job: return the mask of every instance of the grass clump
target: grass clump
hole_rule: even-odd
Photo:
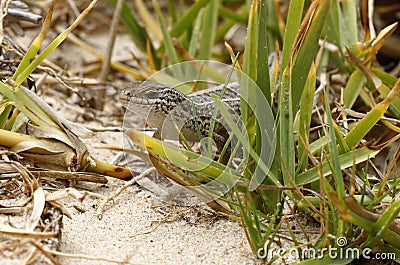
[[[367,247],[374,252],[398,252],[397,244],[399,235],[396,231],[396,220],[398,211],[396,165],[398,155],[392,158],[386,172],[375,173],[385,175],[376,185],[370,179],[371,159],[387,148],[398,143],[398,99],[400,84],[397,78],[377,67],[376,55],[396,29],[397,23],[389,25],[373,36],[367,22],[362,27],[358,17],[371,22],[367,11],[374,7],[359,5],[354,1],[339,2],[334,0],[306,1],[292,1],[281,6],[273,1],[261,0],[249,3],[241,2],[231,6],[228,2],[212,1],[198,1],[183,12],[175,12],[169,5],[167,18],[163,17],[157,1],[152,1],[158,19],[152,17],[141,8],[138,12],[154,38],[146,37],[147,47],[155,47],[159,43],[159,48],[146,49],[149,66],[159,68],[193,59],[214,59],[223,57],[216,47],[221,47],[220,36],[227,32],[227,25],[247,25],[247,36],[244,50],[239,56],[239,63],[232,61],[234,67],[249,77],[260,89],[272,111],[275,122],[276,150],[271,166],[267,166],[269,157],[262,153],[262,144],[266,141],[261,122],[253,117],[266,110],[254,92],[243,95],[245,102],[254,102],[255,109],[248,108],[248,104],[243,104],[241,113],[246,134],[235,125],[235,121],[230,121],[224,105],[219,99],[215,98],[217,108],[238,140],[249,136],[247,153],[249,158],[243,171],[231,171],[230,167],[207,161],[211,164],[200,172],[216,180],[223,171],[228,180],[238,183],[223,198],[204,190],[216,205],[214,209],[227,213],[238,212],[249,242],[255,254],[270,250],[288,217],[300,210],[310,214],[320,223],[319,236],[312,242],[306,232],[300,235],[287,228],[294,247],[301,249],[305,237],[307,246],[323,256],[320,260],[312,261],[305,258],[304,263],[333,262],[333,258],[321,250],[340,246],[344,250],[356,249],[360,253]],[[156,139],[144,139],[140,132],[130,132],[132,139],[156,157],[155,167],[174,180],[185,178],[184,185],[200,184],[191,181],[189,176],[198,172],[193,163],[191,171],[179,171],[179,167],[166,166],[166,155]],[[376,131],[379,126],[395,133],[393,137],[369,141],[368,135]],[[278,54],[273,70],[268,63],[268,56],[274,52]],[[187,167],[191,167],[189,158],[199,157],[185,151],[178,160],[189,160]],[[363,257],[359,254],[341,259],[344,264]],[[235,48],[230,47],[231,59],[236,56]],[[220,201],[226,202],[230,208],[222,207]],[[138,40],[139,35],[132,35],[133,40]],[[346,239],[345,245],[339,240]]]

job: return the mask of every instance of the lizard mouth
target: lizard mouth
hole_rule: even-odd
[[[125,106],[127,105],[129,101],[129,97],[127,95],[121,94],[119,98],[119,101]]]
[[[128,104],[143,105],[151,105],[156,103],[157,101],[157,99],[152,99],[139,97],[135,96],[134,98],[127,99]]]
[[[119,99],[122,104],[126,107],[131,104],[140,105],[147,105],[154,104],[156,103],[156,99],[152,99],[140,97],[139,95],[133,95],[125,93],[121,93]]]

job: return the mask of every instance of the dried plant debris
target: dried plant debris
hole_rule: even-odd
[[[54,201],[50,201],[46,199],[46,193],[41,181],[28,171],[23,165],[18,162],[9,160],[3,155],[8,161],[4,160],[0,160],[0,256],[0,260],[5,264],[29,264],[36,262],[43,264],[54,264],[48,259],[51,255],[43,252],[47,250],[57,250],[61,237],[63,212]]]
[[[41,22],[43,17],[40,15],[33,13],[28,5],[20,1],[10,1],[8,9],[8,17],[10,20],[14,20],[21,21],[21,20],[31,22],[37,24]]]
[[[84,172],[70,172],[38,170],[29,168],[21,163],[22,157],[15,153],[4,149],[0,154],[1,158],[0,165],[0,264],[58,264],[53,255],[58,249],[62,233],[63,216],[72,217],[60,201],[66,198],[70,198],[81,202],[88,196],[100,197],[99,195],[84,191],[79,191],[68,186],[78,180],[83,180],[98,183],[106,183],[107,181],[103,176]]]

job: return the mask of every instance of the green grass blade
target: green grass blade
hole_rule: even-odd
[[[400,78],[396,83],[393,88],[389,94],[384,100],[379,103],[372,109],[367,114],[347,135],[345,138],[347,145],[351,148],[355,147],[379,120],[385,113],[389,107],[391,103],[400,93]]]
[[[50,26],[53,12],[54,5],[52,4],[50,7],[47,15],[42,26],[42,28],[39,34],[34,40],[30,46],[27,52],[24,56],[13,75],[13,80],[16,80],[22,71],[27,68],[37,54],[48,31]]]
[[[300,103],[299,126],[299,137],[298,146],[299,152],[298,150],[299,158],[299,169],[305,170],[307,167],[308,155],[307,151],[309,144],[309,138],[311,119],[314,102],[314,94],[316,86],[316,71],[315,66],[316,65],[312,64],[307,80],[305,87]]]
[[[194,23],[194,24],[190,40],[189,44],[188,53],[191,57],[195,58],[197,46],[199,41],[201,27],[201,23],[204,16],[203,15],[204,11],[203,9],[199,11],[199,12]]]
[[[347,222],[354,224],[368,232],[370,234],[360,247],[367,247],[374,248],[379,242],[382,239],[389,244],[396,248],[400,248],[400,236],[397,228],[393,221],[397,216],[400,211],[400,200],[395,200],[394,202],[390,203],[383,213],[375,213],[362,207],[355,199],[354,197],[348,196],[345,199],[347,208],[339,206],[338,209],[341,214],[341,219]],[[337,206],[337,197],[330,195],[335,202]]]
[[[302,17],[304,5],[305,0],[299,0],[295,1],[290,1],[288,15],[286,23],[284,39],[282,53],[282,69],[286,68],[289,62],[293,44],[299,29]]]
[[[233,11],[227,8],[225,8],[222,6],[220,6],[218,12],[219,10],[219,15],[224,18],[231,20],[235,23],[240,23],[246,25],[248,22],[247,16],[242,15],[239,11],[239,14],[237,11]]]
[[[257,63],[258,57],[257,53],[258,39],[258,28],[259,0],[254,0],[251,4],[250,8],[245,46],[243,64],[242,69],[245,74],[250,78],[248,79],[240,80],[240,84],[241,88],[247,88],[249,82],[257,80]],[[255,131],[256,131],[255,119],[249,119],[251,111],[249,106],[254,106],[256,99],[256,95],[251,93],[246,89],[241,89],[241,116],[246,125],[247,132],[254,132],[254,133],[249,133],[250,137],[248,145],[253,146],[255,139]],[[251,159],[254,157],[250,156],[250,159],[248,163],[252,163]],[[253,172],[254,168],[250,168],[250,171]]]
[[[367,160],[376,156],[381,150],[372,150],[367,147],[363,147],[340,155],[338,157],[341,170],[345,169],[354,165],[354,163],[357,164],[361,163]],[[298,175],[296,179],[296,185],[300,186],[316,181],[320,179],[318,173],[317,169],[315,167],[311,169]],[[324,177],[332,174],[332,170],[328,161],[324,161],[320,166],[322,174]]]
[[[178,167],[187,169],[187,170],[205,173],[210,177],[216,179],[220,182],[232,187],[237,181],[242,179],[240,175],[234,170],[221,164],[216,162],[211,159],[193,152],[180,148],[172,144],[163,142],[147,135],[142,132],[133,130],[129,130],[125,133],[139,146],[146,149],[151,153],[162,157],[168,159],[174,163],[176,163]]]
[[[356,69],[351,75],[348,81],[344,90],[344,93],[343,100],[346,107],[347,108],[351,109],[359,94],[362,87],[366,84],[367,80],[363,73],[360,70]]]
[[[156,15],[157,14],[161,28],[163,36],[163,42],[167,50],[169,58],[170,64],[174,65],[179,63],[180,61],[178,57],[178,55],[173,45],[170,34],[168,32],[165,22],[163,18],[163,15],[161,11],[157,1],[153,0],[153,4]],[[182,71],[178,66],[174,68],[175,77],[179,79],[182,79],[183,75]]]
[[[343,24],[345,27],[345,32],[346,40],[345,45],[349,45],[358,42],[358,26],[357,21],[358,21],[356,4],[354,0],[344,0],[342,2]]]
[[[331,0],[321,0],[312,2],[311,7],[314,3],[318,4],[313,12],[312,8],[308,11],[312,12],[310,20],[312,21],[307,21],[307,28],[304,32],[300,31],[301,40],[300,43],[296,44],[296,53],[292,70],[291,80],[293,89],[294,88],[292,97],[293,101],[293,112],[297,111],[299,103],[304,87],[306,80],[305,76],[308,76],[312,62],[318,50],[318,42],[328,14],[331,2]],[[303,24],[304,26],[305,21],[303,19]]]
[[[291,77],[290,68],[289,64],[284,71],[282,76],[282,80],[280,89],[279,102],[279,143],[280,157],[282,165],[283,182],[286,187],[293,187],[292,180],[294,181],[295,173],[295,160],[294,137],[293,122],[292,99],[292,91],[290,79]]]
[[[39,65],[42,61],[62,43],[66,38],[69,33],[74,30],[83,19],[92,9],[97,2],[97,0],[93,0],[87,7],[75,20],[67,29],[62,32],[46,47],[42,53],[21,72],[16,78],[15,82],[17,86],[21,84]]]
[[[48,126],[54,126],[54,123],[47,116],[45,112],[41,109],[32,101],[30,97],[24,94],[18,87],[14,89],[8,86],[2,82],[0,82],[0,91],[3,95],[9,99],[11,104],[15,105],[17,109],[18,109],[28,117],[33,123],[37,125]]]
[[[257,242],[259,242],[259,235],[254,228],[252,219],[251,218],[251,213],[249,212],[249,208],[246,204],[245,206],[242,201],[244,201],[241,197],[245,195],[241,195],[237,192],[236,192],[238,199],[240,215],[242,223],[246,226],[244,227],[247,238],[247,239],[254,254],[255,253],[256,253],[258,248],[257,246]]]
[[[257,81],[257,65],[258,57],[257,53],[258,39],[258,28],[259,0],[256,0],[251,3],[248,22],[246,40],[242,70],[249,77],[245,79],[240,79],[240,88],[248,88],[250,81]],[[249,147],[244,150],[246,156],[248,155],[249,149],[253,152],[256,153],[253,147],[255,140],[256,129],[255,118],[251,119],[251,110],[249,106],[254,106],[256,99],[255,94],[248,91],[248,89],[240,89],[241,97],[241,116],[246,126],[246,129],[249,135],[250,140],[246,143]],[[244,173],[249,178],[251,178],[254,172],[255,166],[249,168],[249,171]],[[252,155],[250,155],[248,163],[252,165],[252,159],[254,159]]]
[[[393,100],[391,104],[392,109],[391,110],[394,115],[398,117],[400,116],[400,97],[398,96],[396,96]],[[382,99],[386,98],[389,94],[391,90],[390,89],[390,88],[385,85],[382,85],[378,90],[379,94],[379,98]]]
[[[327,38],[327,41],[334,44],[338,47],[340,52],[345,52],[344,38],[345,40],[344,33],[343,33],[345,29],[344,30],[343,16],[341,12],[339,0],[332,0],[331,8],[330,8],[324,30],[324,32]]]
[[[267,0],[267,26],[268,36],[267,41],[268,50],[269,54],[276,51],[275,50],[275,42],[276,40],[280,41],[283,40],[284,33],[282,31],[280,23],[278,16],[278,12],[276,8],[277,6],[275,5],[276,1],[274,0]]]
[[[134,42],[141,51],[145,53],[146,49],[147,41],[151,39],[150,38],[145,28],[140,25],[136,18],[133,14],[132,11],[127,3],[124,3],[121,12],[121,20],[123,24],[124,24]],[[114,7],[116,6],[117,0],[109,0],[109,3]],[[151,41],[148,43],[151,45],[150,48],[152,52],[152,54],[155,54],[155,50],[153,45]]]
[[[332,129],[334,131],[338,145],[339,154],[340,154],[351,151],[350,150],[350,149],[343,137],[338,125],[334,122],[333,123],[333,127],[329,128]]]
[[[201,8],[202,8],[207,5],[210,1],[208,0],[200,0],[191,6],[191,7],[185,14],[172,28],[170,32],[170,36],[173,37],[178,37],[182,34],[192,25],[198,14]]]
[[[256,83],[258,87],[261,91],[260,95],[255,94],[256,102],[256,106],[255,110],[256,114],[255,124],[256,130],[255,145],[255,149],[258,155],[262,158],[267,159],[268,155],[265,148],[263,148],[264,141],[268,141],[268,137],[265,137],[265,132],[261,131],[263,130],[264,121],[257,118],[265,116],[266,110],[270,109],[271,101],[271,94],[269,70],[269,59],[267,43],[269,35],[267,31],[267,10],[268,12],[267,0],[261,0],[259,6],[257,18],[258,20],[257,35],[258,39],[257,48],[257,56]],[[254,173],[254,177],[252,178],[251,189],[253,189],[256,183],[262,183],[263,173],[256,168]],[[279,196],[280,192],[272,192],[268,194],[271,195],[270,201],[279,201]],[[269,179],[263,183],[268,183]],[[274,206],[269,208],[274,209]]]
[[[335,183],[335,188],[338,197],[340,201],[344,203],[343,201],[345,194],[345,189],[343,177],[341,170],[341,164],[339,160],[339,151],[337,145],[334,122],[331,113],[328,103],[325,107],[326,115],[328,120],[329,130],[329,136],[331,141],[330,148],[330,157],[328,161],[331,160],[332,169],[332,173]],[[325,99],[325,102],[329,102],[325,91],[324,95]],[[339,134],[338,137],[342,137]]]
[[[8,119],[9,116],[12,109],[12,104],[11,106],[8,100],[3,99],[2,101],[1,99],[0,116],[0,129],[4,129],[7,123]]]
[[[229,112],[222,101],[218,97],[213,97],[215,103],[218,110],[219,111],[232,132],[238,139],[238,140],[242,145],[245,151],[247,151],[249,155],[253,158],[257,165],[258,165],[265,175],[268,175],[269,179],[278,187],[282,187],[282,185],[269,169],[269,168],[261,158],[258,155],[253,148],[249,145],[249,142],[245,135],[242,133],[240,129],[232,118]],[[258,183],[258,181],[255,182]]]
[[[380,216],[378,220],[376,222],[371,231],[369,236],[365,242],[365,245],[368,246],[372,247],[376,245],[378,241],[382,239],[384,235],[388,230],[394,219],[398,217],[398,213],[400,212],[400,200],[396,200],[390,204]]]
[[[271,104],[271,98],[270,79],[269,75],[268,54],[268,47],[265,45],[268,43],[267,24],[267,5],[266,0],[261,0],[260,5],[258,17],[259,22],[258,23],[258,31],[257,56],[258,54],[257,61],[257,73],[256,82],[258,86],[261,90],[268,103]]]
[[[257,15],[258,17],[259,0],[255,0],[252,4],[250,9],[246,40],[244,55],[243,68],[243,72],[246,74],[254,81],[257,79],[257,63],[258,57],[257,53],[258,37],[258,22]]]
[[[176,7],[175,9],[175,1],[173,0],[168,0],[168,13],[170,18],[171,16],[173,23],[175,23],[178,17],[178,14],[177,14],[179,10],[178,11]]]
[[[380,69],[373,67],[371,67],[371,69],[372,73],[382,80],[384,83],[391,87],[393,87],[397,81],[399,79],[394,76],[389,74],[390,73],[385,72]]]
[[[211,0],[205,10],[203,14],[204,17],[202,27],[200,47],[198,57],[199,59],[206,60],[210,59],[212,50],[214,43],[216,31],[218,15],[219,0]]]

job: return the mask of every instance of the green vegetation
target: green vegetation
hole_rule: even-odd
[[[235,24],[247,26],[247,37],[244,51],[239,54],[239,65],[233,59],[239,51],[227,46],[232,59],[231,63],[250,77],[260,88],[275,115],[276,127],[276,151],[270,171],[266,165],[268,159],[260,155],[263,138],[259,123],[245,103],[242,107],[242,116],[248,134],[244,134],[229,117],[224,105],[216,96],[216,106],[239,141],[252,134],[254,139],[247,139],[250,149],[245,151],[250,155],[244,171],[234,171],[189,151],[173,151],[173,146],[161,145],[157,139],[151,139],[137,131],[128,133],[135,142],[150,151],[155,166],[165,175],[184,185],[199,185],[196,193],[215,200],[208,204],[215,209],[229,215],[233,212],[240,213],[240,218],[232,217],[241,221],[254,254],[265,246],[270,247],[287,215],[294,213],[294,207],[312,215],[321,225],[319,239],[315,242],[310,241],[310,247],[317,251],[325,248],[338,246],[337,239],[345,237],[349,243],[342,248],[356,248],[360,251],[369,246],[374,252],[387,251],[398,253],[399,234],[394,220],[399,210],[396,194],[397,186],[396,155],[390,162],[391,167],[384,174],[384,178],[376,184],[371,183],[368,176],[368,161],[385,148],[397,142],[399,129],[395,124],[398,117],[400,84],[397,78],[376,67],[375,55],[394,31],[398,24],[388,25],[373,39],[367,26],[361,29],[357,9],[366,12],[367,7],[359,7],[355,1],[322,0],[318,1],[290,1],[287,6],[280,6],[271,0],[248,1],[199,1],[187,8],[182,4],[168,10],[168,17],[163,16],[156,0],[152,3],[157,16],[156,21],[140,0],[136,0],[138,14],[152,38],[144,39],[138,34],[142,29],[138,21],[127,26],[133,40],[141,47],[146,41],[148,65],[160,69],[165,66],[195,59],[215,60],[225,58],[226,49],[219,50],[214,47],[221,47],[221,37]],[[200,185],[193,176],[205,175],[212,179],[218,179],[222,171],[224,181],[237,183],[226,196],[220,197]],[[396,136],[373,146],[361,144],[366,135],[375,130],[378,123],[394,131]],[[270,71],[268,65],[268,54],[278,51],[277,46],[281,52],[281,68]],[[167,151],[173,153],[179,161],[187,161],[185,168],[189,167],[193,171],[181,171],[167,162]],[[354,106],[356,101],[370,110],[353,121],[346,118],[359,111]],[[333,74],[343,79],[343,93],[328,81]],[[257,105],[256,94],[248,93],[246,102],[255,102],[256,111],[262,111],[263,105]],[[316,261],[308,260],[303,263],[316,264],[333,262],[326,253],[324,258]],[[259,183],[255,180],[256,169],[255,165],[260,165],[263,182]],[[300,240],[290,231],[293,246],[301,249]],[[197,158],[209,165],[198,170],[198,164],[188,158]],[[341,260],[341,264],[350,263],[355,257]],[[322,126],[313,129],[316,118]],[[279,90],[275,89],[276,80],[279,80]],[[128,18],[135,19],[133,10]],[[355,240],[361,234],[366,234],[362,239]],[[394,117],[390,122],[385,117]],[[158,40],[161,45],[155,49]]]
[[[114,68],[130,74],[139,79],[144,79],[167,66],[194,60],[218,60],[232,65],[236,73],[245,73],[240,81],[242,87],[249,84],[245,74],[260,88],[260,93],[244,93],[241,106],[243,129],[232,118],[218,95],[214,98],[216,106],[249,158],[235,168],[229,163],[225,165],[192,151],[177,147],[133,130],[127,131],[127,135],[138,145],[146,148],[155,167],[166,176],[185,186],[219,213],[241,222],[253,252],[260,257],[271,247],[284,225],[293,244],[300,251],[307,246],[318,252],[329,247],[363,250],[369,247],[373,252],[396,253],[397,262],[400,258],[400,229],[396,219],[400,210],[400,203],[397,197],[398,183],[396,165],[400,152],[398,146],[385,171],[377,182],[370,180],[371,159],[387,148],[396,145],[399,137],[400,83],[398,79],[376,65],[376,55],[396,29],[397,24],[388,25],[374,37],[367,25],[361,27],[358,11],[362,9],[366,22],[368,7],[357,5],[357,1],[347,0],[282,1],[282,6],[273,0],[234,1],[199,0],[189,7],[182,1],[168,0],[168,7],[159,7],[159,1],[153,0],[151,9],[141,0],[136,0],[131,7],[125,2],[120,19],[145,58],[138,71],[111,64]],[[87,170],[120,178],[131,176],[127,169],[115,167],[97,161],[97,166],[89,165],[87,150],[79,138],[87,132],[56,115],[42,102],[20,85],[67,36],[94,5],[95,0],[67,30],[58,35],[39,55],[39,50],[50,24],[52,9],[50,9],[42,30],[31,46],[11,80],[0,82],[0,91],[3,95],[0,119],[0,144],[12,146],[21,141],[35,141],[35,138],[9,132],[23,113],[37,127],[47,128],[50,136],[48,142],[34,144],[30,151],[40,155],[59,154],[64,157],[54,159],[54,163],[61,160],[71,162],[63,169]],[[301,211],[307,213],[320,224],[318,239],[312,241],[305,231],[302,238],[286,222],[286,217]],[[258,117],[267,111],[269,106],[274,119],[274,143],[268,142],[267,147],[276,147],[275,156],[265,156],[265,125]],[[222,39],[236,25],[247,27],[246,47],[224,45]],[[189,73],[180,67],[162,76],[165,80],[181,80],[186,75],[197,77],[198,68]],[[368,135],[378,130],[377,125],[393,132],[391,138],[371,143]],[[201,76],[223,84],[227,77],[204,66]],[[218,185],[231,187],[223,196],[201,183],[214,180]],[[325,251],[321,260],[304,259],[301,264],[332,264],[332,259]],[[334,260],[337,264],[346,264],[361,256]],[[269,54],[277,53],[273,70],[268,63]],[[331,82],[333,77],[340,77],[339,85]],[[19,110],[10,116],[11,104]],[[178,166],[167,160],[184,161]],[[266,257],[270,263],[280,257]],[[341,245],[339,239],[347,239],[347,244]],[[262,104],[260,94],[268,104]],[[308,241],[306,246],[302,245],[305,237]],[[118,1],[109,0],[113,6]]]

